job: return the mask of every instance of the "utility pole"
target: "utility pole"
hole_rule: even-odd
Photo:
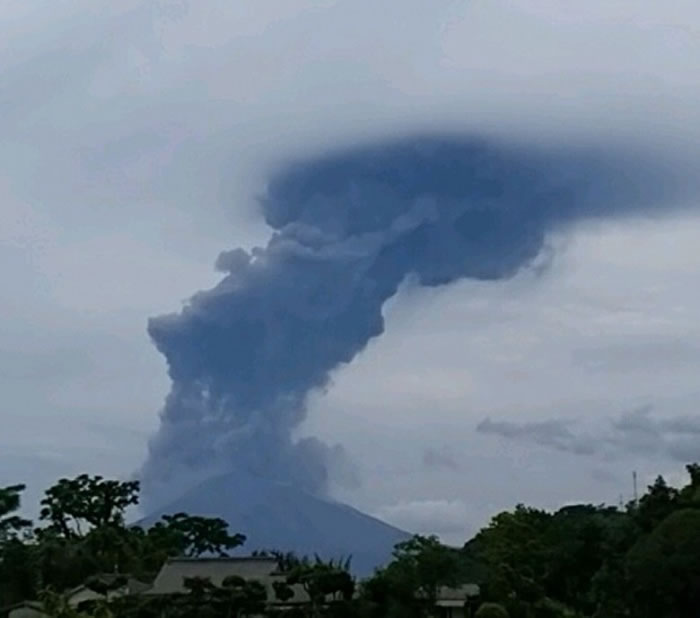
[[[634,504],[636,508],[638,505],[638,498],[637,477],[637,472],[633,470],[633,494]]]

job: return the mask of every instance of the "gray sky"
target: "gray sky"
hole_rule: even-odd
[[[429,129],[453,132],[485,131],[532,140],[633,141],[640,148],[694,158],[700,146],[700,9],[696,2],[515,0],[508,2],[270,0],[263,2],[161,0],[0,2],[0,311],[0,415],[0,483],[27,481],[35,493],[59,475],[86,471],[127,476],[140,462],[168,386],[164,363],[146,337],[146,318],[178,308],[186,297],[218,280],[212,264],[221,250],[263,242],[267,233],[256,213],[255,199],[272,164],[338,144]],[[554,260],[541,274],[526,272],[506,283],[462,283],[428,291],[408,284],[386,308],[387,333],[337,376],[328,392],[314,396],[304,433],[343,444],[355,462],[360,484],[337,489],[337,496],[397,524],[460,541],[493,512],[522,500],[550,507],[571,500],[617,501],[620,493],[630,494],[632,468],[645,477],[664,471],[673,481],[689,454],[698,397],[700,217],[691,211],[681,217],[588,225],[552,240]]]

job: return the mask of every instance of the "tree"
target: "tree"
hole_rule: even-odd
[[[295,596],[294,591],[286,581],[274,581],[272,585],[273,589],[276,599],[283,603],[287,603],[289,601]]]
[[[138,503],[139,485],[137,481],[122,482],[84,474],[72,479],[62,479],[47,490],[41,504],[40,518],[49,524],[35,531],[32,551],[35,557],[37,578],[41,587],[49,586],[59,591],[83,583],[86,577],[100,573],[141,572],[142,533],[125,527],[126,509]]]
[[[0,606],[12,604],[34,594],[37,589],[36,571],[32,553],[29,547],[25,542],[31,522],[15,514],[21,506],[21,493],[26,489],[24,485],[19,484],[0,488]]]
[[[184,577],[183,585],[188,592],[186,596],[181,599],[182,615],[190,618],[213,618],[218,614],[212,603],[213,592],[216,588],[209,578],[201,577]]]
[[[149,573],[161,567],[163,560],[159,560],[156,566],[146,561],[149,555],[144,542],[144,535],[140,529],[111,526],[93,528],[79,544],[83,551],[90,556],[95,568],[102,573],[126,573],[137,575],[144,573]]]
[[[64,537],[59,533],[49,528],[39,531],[31,545],[31,549],[35,563],[36,574],[39,589],[49,588],[60,592],[81,584],[90,576],[103,571],[99,562],[92,553],[90,547],[81,539]]]
[[[690,618],[696,616],[700,605],[700,509],[684,509],[671,514],[650,533],[641,538],[631,549],[626,558],[626,566],[634,615],[640,618]]]
[[[313,562],[307,558],[299,559],[292,554],[286,554],[283,567],[286,577],[284,582],[274,582],[273,589],[277,599],[284,602],[288,601],[294,597],[294,586],[301,586],[309,598],[310,611],[312,616],[317,616],[324,605],[330,602],[344,601],[348,602],[352,600],[355,589],[355,581],[349,571],[351,559],[323,561],[318,555]]]
[[[534,605],[544,597],[544,579],[548,571],[546,558],[547,548],[545,537],[552,519],[552,515],[541,510],[517,505],[514,511],[501,513],[493,517],[487,528],[480,531],[470,544],[470,551],[487,566],[488,575],[483,583],[484,599],[492,601],[507,602],[509,612],[515,616],[529,612]]]
[[[31,526],[31,522],[15,514],[21,505],[21,494],[25,489],[24,485],[19,484],[0,488],[0,544],[15,536],[23,530]]]
[[[437,537],[416,535],[410,539],[395,546],[392,562],[362,584],[362,596],[364,601],[373,608],[375,616],[418,616],[428,611],[432,612],[436,604],[440,588],[444,586],[453,586],[464,581],[462,577],[462,551],[442,545]]]
[[[604,564],[608,553],[610,537],[628,517],[614,508],[589,505],[573,505],[565,507],[554,513],[542,538],[543,544],[543,558],[546,569],[542,582],[545,594],[588,615],[594,610],[595,604],[591,588],[591,581]]]
[[[229,535],[228,524],[222,519],[197,516],[192,516],[185,513],[179,513],[172,515],[166,515],[162,517],[163,522],[160,526],[156,523],[155,530],[151,533],[153,537],[170,544],[181,553],[190,557],[196,557],[205,554],[216,554],[223,557],[228,555],[228,551],[242,545],[246,539],[244,535],[237,533]]]
[[[641,533],[638,525],[629,512],[618,512],[617,516],[607,518],[601,550],[602,564],[590,581],[590,597],[595,608],[594,617],[599,618],[622,618],[628,616],[628,589],[625,558],[628,551],[637,541]]]
[[[41,572],[45,583],[63,588],[74,583],[77,577],[79,584],[86,575],[93,573],[118,572],[142,573],[148,567],[159,569],[162,560],[156,565],[142,565],[141,556],[147,555],[143,531],[137,528],[126,528],[125,523],[126,509],[139,503],[139,481],[122,482],[84,474],[72,479],[61,479],[45,492],[40,517],[49,525],[36,531],[41,557]]]
[[[416,535],[407,541],[397,544],[393,554],[394,560],[386,570],[395,570],[408,577],[415,582],[415,588],[420,598],[425,599],[430,607],[434,607],[441,586],[452,586],[457,584],[458,565],[458,555],[456,551],[443,545],[436,536],[426,536]]]
[[[23,600],[35,598],[39,587],[39,580],[36,557],[34,547],[19,538],[14,538],[5,542],[0,550],[0,607],[14,604]]]
[[[679,493],[678,490],[668,485],[663,477],[659,475],[651,486],[648,487],[647,492],[640,500],[635,512],[636,518],[643,530],[650,531],[670,514],[678,508]]]
[[[690,486],[694,488],[700,487],[700,464],[696,463],[692,463],[687,465],[686,466],[686,470],[690,478]]]
[[[615,577],[620,571],[621,563],[612,559],[611,555],[622,556],[636,538],[636,526],[632,525],[630,516],[611,507],[580,504],[564,507],[553,513],[518,505],[513,512],[500,513],[465,547],[465,551],[481,560],[488,567],[482,580],[482,595],[485,600],[499,602],[516,618],[523,616],[558,616],[577,612],[588,616],[608,598],[608,592],[614,589],[618,597],[620,591]],[[631,537],[619,534],[623,531],[633,533]],[[596,581],[597,589],[593,589],[591,581]],[[605,575],[599,575],[605,565]]]
[[[683,507],[687,507],[700,508],[700,464],[696,463],[693,463],[686,466],[686,470],[690,478],[690,483],[681,489],[679,496],[679,501]]]
[[[244,616],[259,615],[263,613],[267,600],[267,592],[264,586],[260,582],[253,580],[246,580],[237,576],[229,576],[224,579],[221,586],[214,592],[215,603],[223,618],[238,618]]]
[[[125,511],[130,506],[138,504],[140,485],[138,481],[123,482],[114,480],[107,480],[100,476],[91,476],[84,474],[72,479],[61,479],[53,486],[47,490],[41,504],[40,518],[49,523],[49,527],[65,538],[84,537],[90,529],[110,526],[119,528],[124,525]]]

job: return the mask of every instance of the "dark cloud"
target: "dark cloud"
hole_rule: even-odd
[[[516,441],[538,445],[578,455],[594,455],[614,458],[623,454],[642,455],[658,455],[682,462],[700,460],[700,443],[697,438],[700,433],[700,416],[680,416],[664,418],[654,417],[652,406],[644,406],[624,413],[608,421],[607,426],[592,432],[577,430],[577,424],[571,421],[558,419],[536,422],[521,423],[486,419],[477,426],[477,432],[495,435]]]

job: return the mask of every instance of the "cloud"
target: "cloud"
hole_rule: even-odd
[[[494,421],[486,419],[477,425],[476,431],[481,433],[501,436],[509,439],[531,441],[536,444],[553,448],[566,452],[589,455],[596,452],[596,448],[590,438],[575,435],[570,428],[571,422],[554,419],[550,420],[520,423],[504,421]]]
[[[455,470],[459,469],[459,465],[454,457],[445,448],[439,449],[429,448],[424,451],[422,460],[423,464],[426,468]]]
[[[523,441],[553,448],[566,452],[574,452],[578,450],[571,444],[576,442],[576,435],[570,430],[571,422],[557,419],[527,422],[496,421],[486,418],[476,426],[476,431],[483,434],[499,436],[514,441]]]
[[[700,359],[700,347],[694,342],[690,342],[679,339],[664,339],[657,341],[651,339],[647,341],[631,342],[617,342],[611,344],[574,350],[572,354],[572,361],[591,371],[631,371],[639,367],[648,367],[650,363],[662,363],[668,368],[685,366]]]
[[[465,504],[459,500],[427,499],[398,503],[384,507],[378,512],[377,516],[403,529],[416,533],[435,534],[449,537],[456,532],[461,532],[470,518],[469,510]]]
[[[612,471],[608,469],[604,468],[594,468],[591,472],[592,478],[602,483],[609,484],[619,484],[619,477]]]
[[[499,436],[511,440],[534,444],[577,455],[617,458],[625,454],[650,456],[655,455],[686,463],[700,459],[700,447],[696,439],[700,432],[700,416],[654,417],[652,405],[645,405],[608,420],[604,427],[585,433],[577,429],[575,421],[558,419],[536,422],[493,421],[486,419],[477,425],[477,432]]]

